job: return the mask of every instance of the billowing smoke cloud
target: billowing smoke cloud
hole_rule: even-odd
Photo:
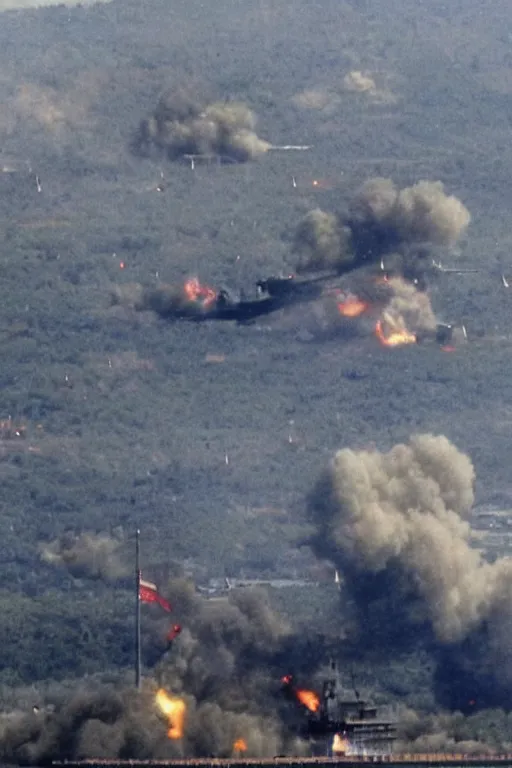
[[[183,629],[164,656],[145,677],[140,693],[127,687],[117,691],[107,685],[83,686],[73,694],[48,702],[52,707],[28,714],[14,713],[0,721],[0,758],[4,761],[42,765],[54,759],[97,757],[168,758],[180,756],[231,756],[234,752],[234,742],[242,738],[248,756],[272,756],[283,753],[300,754],[306,747],[284,727],[278,709],[284,705],[279,696],[279,681],[283,671],[282,661],[294,662],[288,648],[293,644],[302,653],[288,626],[273,613],[264,593],[234,591],[224,598],[206,600],[196,595],[192,586],[182,580],[173,580],[165,591],[176,611],[173,618],[182,624]],[[154,700],[159,687],[185,702],[186,710],[183,739],[174,740],[167,737],[168,721]]]
[[[344,272],[367,263],[371,263],[385,258],[385,268],[388,273],[402,275],[411,279],[420,279],[426,270],[432,266],[429,247],[444,247],[453,245],[467,229],[471,216],[461,201],[453,195],[447,195],[441,182],[422,181],[400,190],[390,178],[373,178],[364,183],[356,192],[348,207],[347,215],[339,216],[318,210],[310,211],[298,225],[295,236],[294,249],[299,255],[299,269],[305,271],[328,267]]]
[[[383,332],[385,336],[397,331],[407,330],[415,334],[423,332],[432,332],[436,330],[437,322],[428,295],[417,290],[414,284],[408,282],[397,276],[387,281],[391,295],[390,301],[382,312],[381,320]]]
[[[490,565],[471,544],[471,530],[467,517],[473,502],[474,471],[471,461],[444,437],[425,434],[412,438],[409,443],[397,445],[388,452],[339,450],[322,473],[310,496],[309,509],[317,530],[313,545],[320,556],[330,556],[344,575],[349,593],[353,600],[359,627],[358,642],[390,654],[422,644],[431,648],[438,662],[438,693],[443,703],[463,707],[471,700],[488,706],[509,698],[512,687],[512,660],[509,641],[512,624],[512,559],[503,557]]]
[[[296,230],[294,240],[294,250],[299,256],[298,271],[304,271],[330,269],[339,269],[347,265],[352,265],[354,260],[350,240],[350,232],[340,224],[337,216],[317,208],[308,212],[299,224]]]
[[[76,141],[76,132],[89,130],[94,126],[93,106],[97,101],[102,90],[104,77],[99,73],[83,72],[66,88],[60,90],[27,82],[19,86],[9,106],[14,129],[18,123],[34,121],[58,142],[68,141],[72,133]]]
[[[99,578],[109,581],[113,581],[127,576],[129,572],[126,562],[123,557],[122,542],[105,534],[82,533],[78,534],[67,532],[57,539],[40,545],[40,555],[42,560],[48,564],[67,568],[73,576]]]
[[[217,296],[217,292],[207,286],[202,286],[196,278],[190,278],[180,286],[162,283],[154,287],[145,287],[140,284],[131,283],[112,287],[110,298],[113,305],[136,311],[143,311],[150,310],[163,317],[196,317],[208,309]]]
[[[510,731],[507,712],[495,710],[482,712],[466,717],[460,712],[452,713],[445,712],[427,715],[420,715],[412,710],[402,710],[398,728],[396,750],[402,752],[429,753],[488,754],[510,752]]]
[[[391,243],[404,241],[411,242],[429,242],[440,245],[453,245],[468,226],[470,219],[469,213],[463,204],[454,196],[446,195],[442,182],[420,181],[412,186],[399,190],[389,178],[375,178],[366,182],[357,192],[350,205],[349,214],[353,228],[373,229],[375,233]]]
[[[161,97],[153,114],[141,123],[133,148],[142,153],[151,152],[152,148],[162,151],[172,160],[188,155],[214,156],[228,161],[243,162],[253,159],[267,151],[270,147],[269,143],[259,138],[255,132],[256,120],[252,111],[245,104],[233,102],[217,102],[205,105],[184,89],[170,90]]]

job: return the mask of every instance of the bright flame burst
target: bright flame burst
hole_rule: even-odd
[[[183,699],[171,696],[163,689],[159,689],[156,694],[156,702],[162,712],[168,719],[168,737],[171,739],[181,739],[184,731],[184,724],[186,712],[186,705]]]
[[[236,752],[243,752],[247,751],[247,745],[246,741],[242,738],[238,738],[233,744],[233,751]]]
[[[320,707],[320,700],[318,695],[314,691],[299,689],[294,692],[299,702],[309,710],[313,712],[317,712]]]
[[[337,733],[333,736],[332,750],[333,754],[346,754],[349,748],[349,744],[345,738],[341,734]]]
[[[352,318],[357,317],[369,309],[369,304],[356,296],[350,296],[343,301],[338,302],[338,309],[341,315],[345,317]]]
[[[202,308],[207,308],[213,304],[217,297],[216,291],[208,286],[202,285],[196,276],[187,280],[184,285],[184,293],[187,300],[191,302],[200,304]]]
[[[378,321],[375,328],[375,332],[380,342],[386,346],[393,347],[408,344],[417,343],[416,335],[408,330],[403,324],[397,321],[387,314],[384,314],[382,319]]]

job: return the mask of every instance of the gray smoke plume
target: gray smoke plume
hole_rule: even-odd
[[[349,230],[343,227],[335,214],[325,212],[318,208],[308,212],[299,223],[295,232],[293,247],[294,252],[298,254],[299,260],[297,266],[298,272],[303,272],[327,269],[339,269],[343,266],[354,263]]]
[[[358,621],[358,642],[365,647],[379,648],[389,654],[424,643],[431,648],[439,664],[437,681],[438,695],[445,704],[461,706],[475,698],[483,705],[499,704],[512,691],[512,658],[508,647],[512,625],[512,559],[503,557],[490,565],[471,544],[471,530],[467,517],[473,502],[474,471],[471,461],[444,437],[426,434],[411,438],[408,444],[400,444],[386,452],[339,450],[322,473],[309,498],[309,509],[317,530],[314,541],[315,550],[322,557],[331,557],[344,576],[347,589],[353,600]]]
[[[386,242],[428,242],[440,245],[453,245],[470,223],[470,214],[463,204],[454,196],[446,195],[442,182],[420,181],[412,186],[399,190],[390,179],[376,177],[364,183],[356,193],[349,207],[349,217],[354,229],[371,229]]]
[[[399,276],[387,281],[391,297],[382,313],[381,320],[384,335],[398,331],[406,330],[416,334],[435,330],[437,323],[428,295],[417,290],[414,284],[407,282]]]
[[[182,756],[230,756],[239,751],[248,756],[271,756],[282,753],[301,754],[306,746],[285,730],[278,710],[280,705],[278,682],[283,672],[282,662],[284,658],[290,663],[289,644],[295,641],[288,626],[275,615],[269,606],[266,595],[255,591],[231,592],[224,598],[207,600],[196,595],[192,586],[181,580],[172,580],[164,591],[170,599],[183,630],[151,672],[146,674],[141,692],[131,688],[116,689],[103,685],[82,684],[71,696],[65,695],[48,708],[28,714],[15,713],[0,720],[0,759],[6,762],[40,765],[52,760],[102,757],[147,758],[168,758]],[[162,688],[168,696],[182,700],[186,707],[183,738],[176,740],[166,736],[170,723],[156,702],[156,692]],[[233,746],[237,740],[243,740],[243,745]]]
[[[161,96],[153,114],[142,121],[133,147],[137,152],[148,153],[153,148],[163,152],[172,160],[188,155],[215,156],[228,161],[245,162],[267,152],[270,147],[269,143],[259,138],[255,132],[256,119],[252,111],[245,104],[233,102],[217,102],[206,104],[184,89],[169,90]]]
[[[411,753],[440,753],[484,754],[488,755],[499,752],[504,753],[509,751],[511,746],[507,714],[499,710],[479,713],[466,717],[461,712],[451,713],[446,712],[426,715],[420,715],[413,710],[407,709],[402,711],[397,733],[398,739],[396,746],[397,751]]]
[[[110,301],[113,306],[121,306],[128,310],[139,311],[152,311],[163,317],[188,316],[195,317],[208,307],[208,298],[203,295],[187,293],[186,286],[197,282],[193,277],[180,286],[162,283],[153,287],[142,286],[141,284],[134,283],[112,286],[110,293]],[[214,300],[216,293],[212,288],[211,295]]]
[[[84,577],[101,578],[107,581],[114,581],[126,576],[129,572],[126,562],[123,562],[123,543],[119,540],[104,534],[82,533],[78,534],[67,532],[57,539],[40,545],[40,555],[42,560],[48,564],[67,568],[72,575],[78,577]]]
[[[391,179],[377,177],[367,181],[357,190],[349,204],[347,215],[337,215],[316,209],[306,215],[296,229],[293,246],[299,257],[298,270],[305,271],[328,267],[343,272],[385,258],[385,268],[388,273],[420,280],[432,265],[431,248],[451,246],[456,243],[469,225],[470,215],[463,203],[453,195],[447,195],[441,182],[423,181],[399,190]]]

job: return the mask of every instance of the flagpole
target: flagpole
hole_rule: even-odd
[[[136,592],[135,637],[135,685],[139,690],[141,681],[141,623],[140,600],[140,581],[141,577],[140,564],[140,530],[136,529],[135,554],[135,584]]]

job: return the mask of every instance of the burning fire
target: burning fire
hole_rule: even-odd
[[[369,309],[369,304],[356,296],[350,296],[343,301],[338,302],[338,308],[341,315],[345,317],[352,318],[357,317]]]
[[[341,734],[337,733],[333,736],[332,751],[333,754],[343,754],[343,755],[347,753],[349,748],[349,744],[345,738]]]
[[[171,739],[181,739],[183,736],[186,711],[186,705],[183,699],[171,696],[163,689],[159,689],[156,694],[156,702],[162,712],[168,719],[169,728],[168,731],[168,737]]]
[[[212,305],[216,299],[217,295],[214,289],[207,286],[202,285],[196,277],[194,277],[187,280],[184,285],[184,293],[187,300],[194,303],[198,303],[205,309]]]
[[[393,319],[390,315],[384,314],[382,319],[378,321],[375,328],[375,332],[379,340],[383,345],[393,347],[408,344],[416,343],[417,339],[415,334],[411,332],[402,324]],[[386,332],[384,329],[386,326]]]
[[[247,745],[246,741],[242,738],[238,738],[233,744],[233,752],[237,752],[239,753],[247,751]]]
[[[318,695],[314,691],[299,689],[295,690],[295,694],[299,702],[309,710],[312,712],[317,712],[320,707],[320,700]]]
[[[293,677],[290,673],[281,678],[281,681],[287,691],[293,695],[299,702],[309,710],[316,713],[320,708],[320,698],[314,691],[295,688],[293,684]]]

